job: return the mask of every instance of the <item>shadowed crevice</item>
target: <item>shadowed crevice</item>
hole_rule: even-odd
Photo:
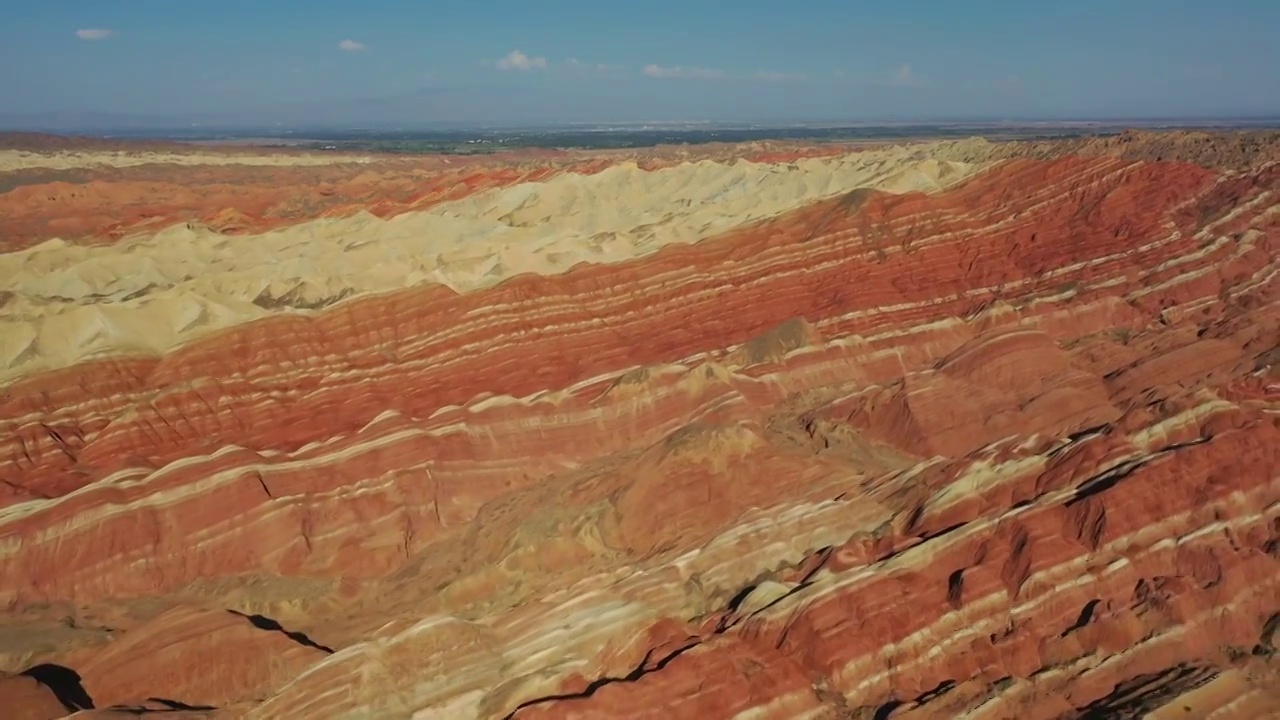
[[[229,613],[246,619],[256,628],[267,631],[279,632],[298,644],[319,650],[331,655],[335,652],[332,648],[315,642],[305,634],[297,631],[289,631],[283,628],[279,622],[263,615],[257,614],[252,615],[233,610],[228,610]]]
[[[1280,634],[1280,613],[1273,613],[1264,625],[1260,634],[1259,641],[1254,647],[1252,652],[1255,656],[1264,657],[1269,657],[1275,653],[1277,639]]]
[[[1159,672],[1138,676],[1115,685],[1110,693],[1078,709],[1074,720],[1115,720],[1119,718],[1138,718],[1182,695],[1213,680],[1219,674],[1215,669],[1179,664]]]
[[[163,705],[172,711],[207,711],[216,709],[216,706],[206,705],[193,705],[170,699],[154,697],[149,697],[148,701]]]
[[[42,685],[48,688],[67,710],[74,712],[82,710],[90,710],[95,708],[94,702],[82,684],[82,680],[78,673],[70,668],[60,665],[48,663],[34,666],[20,673],[32,678]]]
[[[948,587],[947,600],[953,609],[958,609],[962,606],[963,602],[964,569],[958,569],[951,573],[948,579]]]
[[[906,704],[903,701],[894,699],[887,702],[876,708],[875,712],[873,716],[873,720],[888,720],[896,709]]]
[[[589,698],[602,688],[611,684],[636,682],[649,673],[660,671],[681,655],[701,644],[702,640],[696,637],[689,637],[685,643],[656,662],[652,663],[652,650],[646,655],[639,665],[626,675],[621,677],[604,677],[593,680],[582,692],[567,693],[545,696],[530,700],[520,704],[506,716],[503,720],[513,720],[522,709],[533,706],[556,701],[582,699]]]
[[[1077,486],[1074,494],[1065,504],[1068,508],[1088,498],[1108,490],[1130,476],[1141,467],[1163,456],[1191,447],[1209,442],[1213,435],[1199,437],[1189,441],[1171,444],[1146,455],[1125,461],[1089,478]]]
[[[730,599],[727,608],[728,613],[737,613],[742,604],[758,586],[757,584],[749,584],[744,587]]]
[[[146,701],[162,707],[149,707],[133,705],[116,705],[107,709],[117,713],[125,713],[137,716],[156,714],[161,714],[216,711],[218,707],[210,705],[194,705],[171,699],[155,697],[149,697]]]
[[[1101,600],[1097,598],[1091,600],[1083,606],[1076,621],[1058,636],[1064,638],[1071,633],[1087,626],[1093,620],[1095,612]]]

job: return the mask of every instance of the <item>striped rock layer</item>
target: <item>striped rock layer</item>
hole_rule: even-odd
[[[1280,165],[1268,161],[1213,168],[1187,161],[1162,141],[1160,159],[954,143],[803,160],[788,156],[593,171],[566,181],[521,170],[508,187],[333,234],[301,230],[279,249],[299,268],[314,244],[407,241],[378,222],[505,222],[502,237],[557,238],[548,253],[570,252],[555,228],[614,228],[632,250],[500,270],[491,280],[443,285],[401,273],[407,254],[333,302],[230,307],[216,328],[150,346],[109,342],[59,361],[12,363],[0,403],[0,672],[0,700],[33,718],[137,716],[283,718],[1262,718],[1280,713],[1280,298]],[[26,269],[6,302],[30,324],[96,307],[106,319],[142,314],[147,299],[84,264],[152,252],[150,269],[176,289],[217,271],[222,295],[234,294],[233,235],[184,274],[161,262],[156,238],[64,237],[33,260],[28,235],[12,240],[8,262]],[[63,343],[125,337],[105,320]],[[645,187],[645,215],[618,203],[630,186]],[[715,181],[725,193],[699,197],[696,184]],[[79,286],[58,272],[74,260]],[[752,213],[732,197],[761,197]],[[349,276],[320,267],[325,283]],[[498,243],[487,257],[517,252]]]

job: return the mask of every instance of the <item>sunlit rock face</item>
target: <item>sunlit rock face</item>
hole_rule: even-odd
[[[23,718],[135,716],[257,718],[1259,718],[1280,711],[1280,391],[1279,166],[1266,142],[1214,136],[1139,136],[1089,144],[947,142],[854,151],[753,145],[621,154],[554,153],[475,160],[156,154],[137,164],[116,157],[12,151],[1,196],[0,279],[0,704]]]

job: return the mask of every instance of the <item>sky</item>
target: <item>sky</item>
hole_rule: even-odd
[[[538,0],[218,0],[10,0],[0,20],[0,118],[99,117],[204,122],[311,124],[527,124],[560,122],[1023,119],[1280,116],[1280,0],[1077,0],[863,1],[855,0]]]

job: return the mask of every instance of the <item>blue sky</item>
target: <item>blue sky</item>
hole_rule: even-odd
[[[628,2],[469,0],[261,0],[16,0],[5,7],[0,28],[0,113],[96,112],[117,114],[301,121],[511,122],[641,120],[1012,118],[1280,115],[1280,1],[1082,0],[1071,2],[980,0],[953,2],[702,0]]]

